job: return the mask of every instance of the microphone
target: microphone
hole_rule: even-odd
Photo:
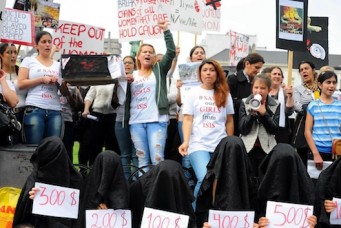
[[[262,96],[260,94],[256,94],[250,101],[249,104],[250,102],[251,109],[256,110],[258,110],[261,105]]]

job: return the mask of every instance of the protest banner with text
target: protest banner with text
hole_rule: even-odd
[[[34,23],[33,14],[29,12],[26,12],[18,10],[9,9],[5,9],[2,13],[2,22],[3,27],[2,28],[0,37],[1,37],[0,41],[5,42],[22,45],[33,46],[34,44]]]
[[[104,50],[104,43],[105,29],[90,25],[79,23],[64,21],[59,21],[59,26],[54,32],[53,44],[60,47],[61,51],[61,54],[74,54],[83,55],[102,54]]]
[[[203,31],[209,31],[220,32],[221,11],[221,1],[217,0],[202,0],[203,3],[205,7],[204,7],[202,12],[203,22]]]
[[[247,56],[249,52],[249,41],[250,39],[248,35],[241,34],[234,31],[231,31],[229,32],[230,36],[230,47],[229,58],[229,62],[231,66],[236,66],[239,61],[243,58]]]
[[[193,1],[195,2],[180,0],[173,0],[170,5],[171,7],[170,20],[171,26],[170,24],[170,29],[172,30],[188,32],[197,34],[201,34],[203,25],[202,12],[204,8],[200,1]]]
[[[127,41],[141,40],[148,39],[161,38],[163,35],[163,31],[159,28],[158,23],[159,20],[169,20],[170,8],[170,0],[135,0],[117,0],[118,8],[118,20],[119,38],[120,42]]]

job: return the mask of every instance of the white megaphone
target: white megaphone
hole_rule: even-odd
[[[249,103],[252,109],[254,110],[258,110],[261,105],[262,96],[260,94],[256,94],[250,101]]]

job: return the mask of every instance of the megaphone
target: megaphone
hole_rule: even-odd
[[[251,102],[249,102],[252,109],[254,110],[258,110],[261,105],[262,96],[260,94],[256,94],[250,101]]]

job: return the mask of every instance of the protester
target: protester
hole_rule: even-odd
[[[211,59],[203,61],[200,65],[198,71],[198,75],[201,85],[193,88],[183,104],[183,112],[184,116],[183,125],[183,132],[184,140],[179,149],[179,153],[183,156],[188,156],[196,176],[197,182],[194,191],[194,196],[196,197],[207,171],[206,167],[214,151],[220,140],[228,135],[233,135],[233,115],[234,113],[232,100],[222,68],[219,63]],[[196,209],[196,201],[193,201],[193,208]]]
[[[315,66],[312,62],[306,61],[302,61],[299,65],[299,71],[302,80],[302,84],[294,87],[294,96],[293,94],[294,101],[294,105],[296,113],[297,113],[294,125],[292,136],[292,140],[291,144],[296,148],[297,152],[300,156],[304,164],[307,166],[307,164],[309,149],[306,139],[304,135],[306,118],[306,110],[308,105],[311,101],[319,98],[319,90],[317,82],[317,75],[315,71]]]
[[[340,125],[341,127],[341,101],[334,99],[332,95],[336,89],[337,85],[337,75],[332,71],[326,71],[318,76],[318,83],[321,93],[319,99],[310,102],[307,108],[305,127],[305,137],[311,152],[317,169],[322,169],[323,165],[323,161],[332,161],[332,142],[334,138],[341,138]]]
[[[33,171],[28,177],[25,184],[22,189],[16,208],[14,216],[13,226],[25,223],[28,223],[32,225],[36,228],[57,227],[64,228],[76,227],[77,220],[73,219],[45,216],[32,213],[33,199],[40,190],[39,188],[34,187],[36,182],[64,187],[81,189],[83,182],[83,178],[74,167],[68,156],[67,152],[61,139],[55,136],[47,137],[42,140],[36,149],[30,160],[33,166]]]
[[[260,175],[260,181],[255,204],[255,220],[258,221],[259,227],[266,227],[269,223],[269,218],[265,218],[266,212],[266,206],[268,201],[282,202],[286,203],[314,205],[314,187],[312,181],[309,176],[303,163],[293,147],[288,144],[280,143],[269,153],[259,167]],[[312,215],[306,220],[310,227],[314,227],[316,224],[316,216]]]
[[[88,115],[96,116],[97,120],[91,120],[90,122],[91,140],[89,160],[89,166],[91,166],[99,153],[102,151],[104,146],[106,150],[112,150],[120,154],[119,148],[115,133],[115,122],[116,114],[114,109],[111,104],[112,99],[114,91],[115,84],[110,84],[106,85],[101,85],[91,86],[84,99],[84,109],[82,113],[82,117],[86,119]]]
[[[136,181],[131,184],[130,189],[130,205],[132,213],[132,228],[140,228],[144,207],[147,207],[160,210],[187,215],[189,216],[189,223],[188,228],[192,228],[195,227],[195,215],[191,204],[194,199],[192,190],[188,185],[182,167],[179,163],[172,160],[163,160],[155,166],[147,173],[142,176]]]
[[[276,135],[276,139],[277,143],[289,143],[291,138],[291,128],[289,118],[289,116],[293,114],[294,110],[294,106],[293,93],[292,86],[283,86],[283,81],[284,77],[282,69],[279,67],[272,67],[270,70],[271,85],[271,89],[269,93],[270,96],[277,100],[280,104],[279,130]]]
[[[131,164],[136,167],[138,167],[138,160],[134,146],[132,141],[128,123],[128,120],[125,120],[124,117],[125,108],[128,104],[125,102],[119,106],[116,110],[116,114],[115,133],[120,150],[121,154],[121,162],[123,166],[124,173],[127,180],[136,170],[135,168],[131,168]],[[123,59],[125,73],[127,78],[126,80],[130,83],[133,78],[132,74],[135,69],[136,62],[134,57],[130,56],[125,56]],[[129,84],[127,84],[126,88],[122,88],[122,86],[119,82],[117,92],[123,91],[126,89],[127,94],[131,92]]]
[[[182,84],[181,80],[177,80],[176,86],[178,90],[176,100],[177,103],[180,108],[178,114],[178,130],[180,138],[181,143],[183,143],[183,133],[182,128],[184,115],[182,113],[183,106],[182,105],[180,87],[181,89]],[[189,58],[190,62],[200,62],[206,59],[206,54],[205,49],[201,46],[194,46],[190,51],[190,53]],[[184,156],[182,159],[182,163],[183,167],[187,168],[191,168],[191,165],[188,157]]]
[[[133,72],[134,80],[131,84],[131,95],[127,101],[130,105],[130,111],[125,113],[125,119],[129,119],[130,131],[139,162],[139,167],[145,167],[146,172],[150,163],[154,165],[164,160],[164,152],[167,133],[167,129],[169,106],[167,98],[166,75],[170,68],[175,55],[175,46],[172,35],[168,27],[168,21],[160,20],[158,23],[159,28],[164,31],[164,37],[166,44],[167,51],[160,62],[156,62],[155,54],[155,50],[153,46],[145,43],[141,45],[137,55],[137,70]]]
[[[250,165],[244,145],[241,139],[235,136],[229,136],[221,140],[221,141],[216,148],[210,161],[207,166],[207,173],[202,183],[200,190],[198,194],[196,216],[197,214],[197,226],[201,227],[203,223],[208,221],[208,213],[210,209],[214,210],[233,211],[253,210],[251,203],[255,196],[257,189],[257,180],[252,175],[252,168]]]
[[[35,41],[36,45],[35,46],[38,52],[38,56],[26,57],[23,61],[19,69],[18,84],[19,89],[28,89],[26,100],[26,106],[23,124],[25,135],[26,143],[31,144],[39,144],[42,139],[49,136],[55,136],[62,137],[62,132],[63,120],[62,120],[60,99],[58,93],[58,82],[60,71],[60,63],[51,59],[50,56],[52,48],[52,37],[50,33],[46,31],[41,31],[36,34]]]
[[[228,83],[233,101],[234,108],[235,112],[234,117],[234,135],[239,136],[240,133],[238,128],[239,112],[239,108],[241,104],[241,99],[248,97],[251,93],[251,86],[254,78],[259,72],[265,62],[262,56],[256,53],[251,53],[244,58],[244,66],[240,62],[239,66],[243,69],[238,71],[236,75],[234,74],[228,76]]]
[[[81,201],[81,207],[79,215],[79,227],[85,227],[85,214],[86,210],[107,209],[129,209],[129,192],[128,183],[125,178],[119,155],[115,151],[106,150],[108,151],[103,151],[97,156],[87,179]]]
[[[336,209],[337,205],[333,199],[334,198],[341,199],[341,187],[340,183],[341,163],[340,164],[341,159],[340,158],[335,161],[326,169],[321,172],[317,181],[316,186],[316,198],[314,208],[314,213],[318,219],[318,223],[316,227],[322,228],[327,227],[340,227],[340,225],[330,225],[330,213]]]
[[[268,95],[271,87],[271,80],[266,74],[258,74],[253,80],[252,93],[253,94],[242,100],[239,112],[239,131],[241,134],[241,138],[244,143],[254,171],[257,177],[258,167],[264,158],[273,148],[277,143],[275,139],[275,135],[278,131],[279,125],[279,103],[274,99]],[[255,107],[253,103],[256,95],[261,97],[259,106]]]

